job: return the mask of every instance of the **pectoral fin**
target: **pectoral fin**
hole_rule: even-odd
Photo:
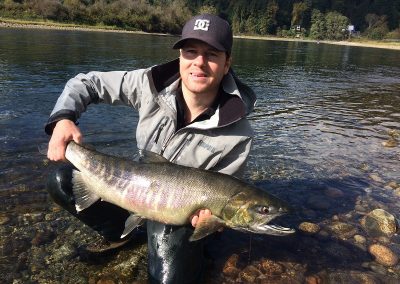
[[[101,198],[89,190],[88,191],[87,186],[80,171],[74,170],[73,169],[72,176],[72,180],[73,186],[72,188],[75,200],[75,205],[77,212],[79,212],[89,207]]]
[[[145,220],[144,218],[140,216],[135,214],[131,214],[127,219],[125,222],[125,228],[121,236],[121,238],[125,237],[126,236],[137,227],[143,224]]]
[[[212,215],[209,217],[204,219],[199,223],[196,226],[194,231],[192,235],[189,239],[189,241],[196,241],[201,239],[215,232],[220,228],[225,226],[225,222],[220,218],[214,215]]]

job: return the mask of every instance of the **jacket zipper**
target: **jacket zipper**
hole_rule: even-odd
[[[158,128],[154,139],[153,140],[153,144],[157,144],[160,137],[160,135],[163,129],[166,125],[167,121],[167,119],[168,118],[164,117],[161,122],[159,128]]]

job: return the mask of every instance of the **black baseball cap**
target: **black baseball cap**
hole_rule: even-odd
[[[194,39],[202,41],[212,46],[218,50],[226,52],[231,53],[232,46],[233,40],[233,36],[231,28],[227,21],[215,15],[209,14],[203,14],[194,17],[187,22],[184,26],[182,32],[181,39],[174,44],[173,48],[177,49],[181,48],[186,40],[190,39]]]

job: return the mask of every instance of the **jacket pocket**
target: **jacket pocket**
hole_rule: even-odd
[[[176,150],[170,159],[171,162],[175,162],[178,161],[183,150],[190,144],[193,139],[194,135],[193,133],[189,133],[185,138],[183,141]]]

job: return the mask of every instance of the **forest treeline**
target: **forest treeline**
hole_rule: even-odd
[[[378,40],[387,38],[400,40],[400,0],[304,0],[300,1],[292,0],[237,0],[233,1],[225,0],[0,0],[0,17],[31,20],[49,20],[66,23],[109,26],[131,30],[139,30],[147,32],[154,32],[179,34],[185,21],[193,15],[206,12],[217,14],[228,20],[231,24],[235,35],[243,34],[250,35],[275,35],[283,37],[309,37],[315,39],[324,39],[339,40],[354,36],[361,36],[372,39]],[[355,29],[350,31],[352,25]]]

